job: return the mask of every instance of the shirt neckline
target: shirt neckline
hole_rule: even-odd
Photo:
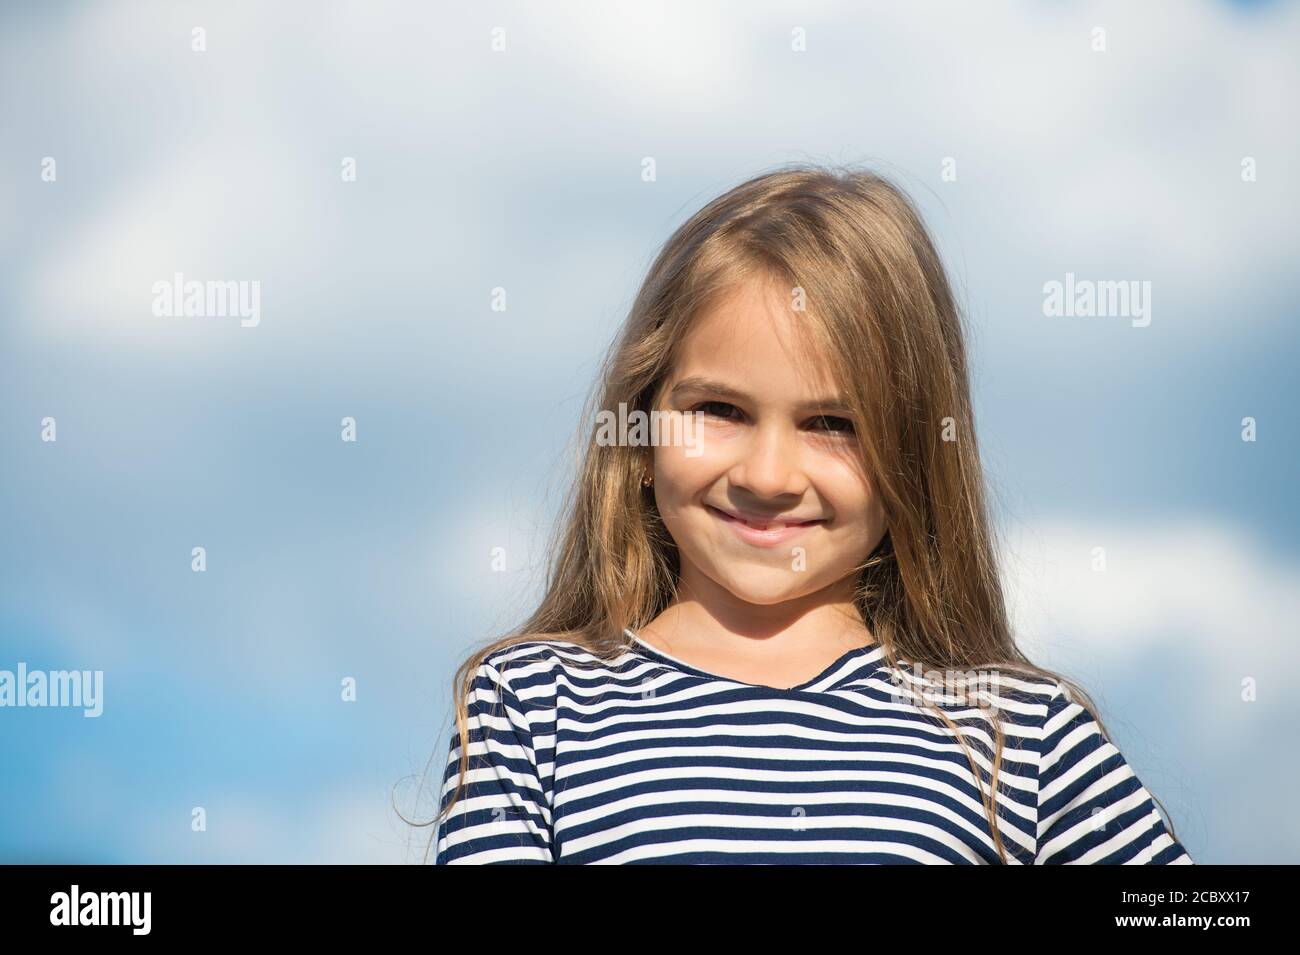
[[[849,661],[858,657],[874,654],[879,655],[880,646],[876,643],[848,650],[817,675],[798,685],[786,688],[748,682],[707,671],[677,658],[647,643],[630,628],[624,628],[624,633],[632,638],[642,654],[673,666],[692,675],[748,688],[770,691],[775,693],[818,692],[833,689],[845,681],[837,680],[820,691],[810,689],[824,681],[840,669]],[[858,675],[856,669],[852,675]]]

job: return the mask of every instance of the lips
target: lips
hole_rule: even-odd
[[[791,517],[775,518],[757,518],[751,515],[742,517],[706,504],[706,509],[717,519],[728,527],[741,541],[750,546],[761,548],[772,548],[808,532],[809,528],[825,522],[822,518],[808,521],[794,521]]]
[[[777,544],[782,543],[814,526],[826,523],[826,518],[819,517],[809,521],[795,521],[792,516],[778,517],[759,517],[752,515],[739,515],[707,503],[705,506],[712,515],[736,532],[741,541],[760,547],[773,547]]]
[[[705,505],[711,510],[721,517],[758,531],[779,532],[788,528],[799,528],[821,523],[822,519],[795,520],[792,516],[770,518],[729,511],[710,505]]]

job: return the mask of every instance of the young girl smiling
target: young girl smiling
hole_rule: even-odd
[[[457,711],[435,833],[438,863],[892,863],[987,864],[1100,863],[1187,864],[1192,862],[1107,734],[1086,694],[1069,680],[1032,664],[1015,646],[999,582],[975,436],[962,328],[947,277],[919,216],[901,189],[870,172],[797,166],[754,178],[709,203],[673,234],[654,262],[606,364],[587,422],[620,407],[698,417],[698,448],[588,441],[540,606],[516,632],[480,648],[456,672]]]

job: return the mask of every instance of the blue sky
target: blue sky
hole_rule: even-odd
[[[1004,543],[1008,591],[1030,655],[1083,681],[1140,778],[1162,799],[1197,862],[1298,861],[1300,831],[1287,802],[1300,783],[1295,741],[1300,508],[1295,503],[1297,296],[1297,5],[1212,3],[836,4],[603,5],[163,4],[46,5],[0,15],[0,431],[0,667],[104,669],[105,715],[91,720],[69,710],[0,710],[0,858],[87,861],[416,861],[424,843],[390,812],[390,789],[410,812],[409,775],[446,756],[452,669],[469,646],[524,616],[540,582],[547,522],[563,489],[580,402],[656,248],[695,208],[741,179],[787,161],[863,162],[892,175],[914,195],[938,241],[970,323],[977,425]],[[152,283],[175,274],[260,281],[263,319],[159,319],[150,313]],[[1152,282],[1152,322],[1043,316],[1042,285],[1065,276]],[[343,415],[358,420],[356,444],[338,440]],[[341,677],[356,677],[357,702],[338,701]],[[207,547],[208,571],[190,572],[191,547]],[[1093,546],[1107,548],[1108,573],[1088,569]],[[493,546],[507,548],[508,573],[490,572]],[[43,417],[58,419],[58,442],[38,440]],[[208,809],[208,831],[190,832],[194,805]],[[508,311],[490,310],[493,287],[508,288]],[[341,182],[341,157],[356,157],[357,181]],[[1239,440],[1244,416],[1258,421],[1258,441]],[[1242,679],[1258,680],[1257,702],[1241,702]],[[806,28],[807,51],[790,51],[792,28]],[[1244,156],[1255,157],[1258,181],[1240,180]],[[505,27],[506,51],[489,50],[492,28]],[[41,181],[42,158],[56,158],[57,181]],[[657,181],[640,180],[644,156],[656,158]],[[193,27],[206,29],[206,52],[191,50]],[[956,159],[957,181],[941,180],[943,158]]]

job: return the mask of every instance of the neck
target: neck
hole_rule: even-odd
[[[811,646],[858,647],[875,642],[853,600],[855,580],[852,576],[820,591],[772,604],[754,604],[743,600],[702,574],[684,574],[673,602],[645,629],[666,643],[735,649],[751,654],[756,650],[776,656],[792,654]]]

